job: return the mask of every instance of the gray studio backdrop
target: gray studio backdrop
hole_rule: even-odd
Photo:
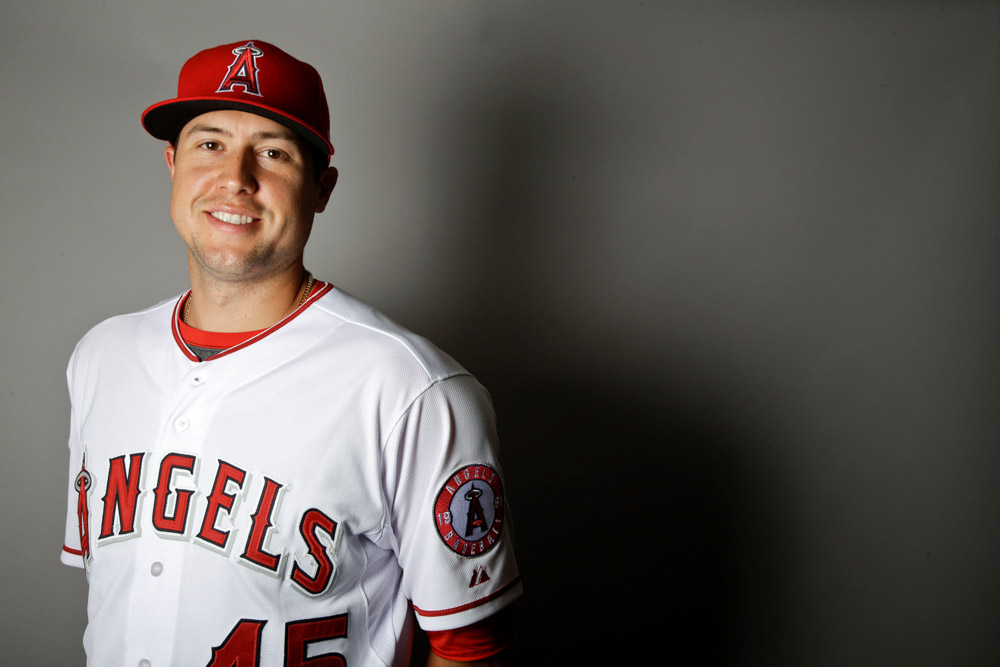
[[[997,2],[898,1],[483,2],[45,1],[7,0],[0,32],[2,259],[2,411],[0,644],[5,665],[81,665],[86,588],[82,573],[58,563],[64,522],[68,410],[63,368],[77,338],[102,318],[155,303],[187,288],[183,249],[168,218],[168,180],[160,143],[143,134],[138,116],[148,104],[171,96],[179,65],[199,48],[246,38],[266,39],[315,64],[327,81],[341,181],[307,251],[307,267],[438,343],[477,374],[495,396],[526,591],[519,618],[525,664],[564,664],[584,654],[612,664],[641,664],[652,654],[683,664],[838,665],[986,665],[1000,658],[999,436],[1000,9]]]

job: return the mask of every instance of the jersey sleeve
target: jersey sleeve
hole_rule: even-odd
[[[498,443],[493,408],[487,391],[469,375],[459,375],[434,383],[414,401],[394,427],[386,443],[383,462],[389,518],[398,560],[403,572],[402,585],[407,598],[411,599],[419,626],[428,631],[448,630],[471,625],[506,607],[522,593],[513,547],[513,525],[503,482],[503,472],[498,459]]]

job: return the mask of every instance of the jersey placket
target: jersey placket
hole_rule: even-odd
[[[176,498],[179,490],[197,490],[197,481],[193,475],[161,473],[165,457],[171,454],[191,455],[200,459],[211,411],[209,404],[213,402],[207,384],[208,375],[202,366],[196,365],[181,376],[176,384],[171,403],[163,415],[159,439],[150,455],[150,466],[145,475],[142,521],[142,530],[151,532],[149,538],[139,540],[135,553],[136,557],[128,654],[125,664],[141,667],[158,667],[175,664],[174,648],[171,638],[175,638],[179,616],[190,603],[182,600],[182,583],[185,550],[189,549],[198,510],[194,501],[187,509],[187,517],[182,534],[171,534],[158,530],[154,524],[157,485],[161,474],[167,478],[170,503],[164,507],[163,515],[172,515],[177,511]]]

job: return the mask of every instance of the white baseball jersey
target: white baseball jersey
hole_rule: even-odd
[[[201,364],[178,335],[181,298],[101,323],[81,339],[69,363],[68,380],[72,405],[68,509],[63,563],[86,567],[90,590],[84,643],[90,664],[153,667],[200,665],[297,665],[321,655],[315,666],[407,665],[414,616],[426,631],[459,628],[490,616],[520,595],[521,587],[512,548],[512,525],[503,490],[492,407],[487,392],[451,358],[349,295],[319,281],[309,299],[279,324]]]

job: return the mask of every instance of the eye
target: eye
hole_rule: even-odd
[[[216,151],[221,149],[221,145],[219,142],[212,140],[208,140],[198,144],[199,147],[210,151]]]
[[[281,151],[277,149],[272,148],[268,148],[260,151],[259,155],[260,155],[269,159],[277,160],[285,157],[285,154]]]

